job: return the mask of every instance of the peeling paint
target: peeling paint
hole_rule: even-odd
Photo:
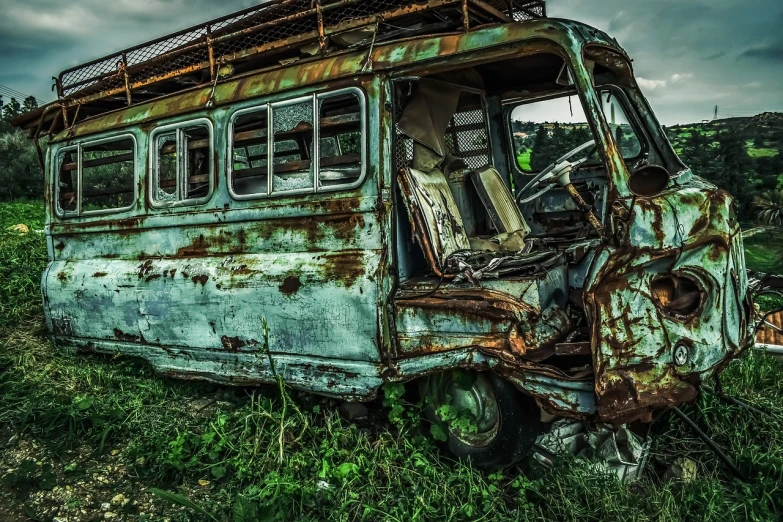
[[[695,399],[700,382],[721,369],[752,342],[741,236],[729,195],[693,175],[680,163],[635,83],[627,54],[605,33],[576,22],[548,19],[509,23],[500,5],[468,2],[485,14],[399,38],[380,38],[348,49],[325,45],[334,31],[319,21],[321,31],[225,59],[259,66],[225,78],[216,76],[214,59],[177,74],[203,73],[205,81],[187,90],[164,83],[177,75],[145,79],[108,74],[51,107],[15,122],[40,138],[48,130],[47,210],[50,262],[42,282],[47,320],[58,346],[144,357],[165,374],[242,385],[273,381],[271,362],[292,387],[347,399],[371,399],[384,382],[403,381],[458,367],[497,371],[552,414],[617,423],[651,419],[656,411]],[[468,78],[486,64],[545,54],[563,60],[585,109],[602,161],[556,197],[537,202],[538,233],[524,236],[518,251],[499,253],[468,248],[471,238],[457,212],[481,212],[480,206],[446,201],[455,189],[442,171],[441,192],[420,193],[428,205],[415,200],[408,165],[397,164],[397,88],[404,83],[412,93],[416,79],[465,69]],[[242,200],[230,196],[229,122],[236,111],[351,86],[366,95],[365,178],[360,185],[333,192],[315,190]],[[136,139],[134,205],[117,213],[64,217],[56,212],[54,161],[62,148],[122,132]],[[196,119],[208,119],[215,128],[210,196],[194,205],[151,206],[151,132],[159,125],[179,124]],[[597,97],[595,64],[621,77],[621,92],[650,140],[648,151],[670,177],[655,194],[633,195],[643,184],[630,182],[642,167],[625,163]],[[498,171],[508,167],[502,108],[491,117],[486,146]],[[295,49],[308,38],[319,45],[319,54],[264,61],[268,50]],[[394,7],[395,17],[463,5],[446,0]],[[459,251],[441,252],[446,231],[462,235]],[[147,99],[142,86],[158,83],[164,94]]]

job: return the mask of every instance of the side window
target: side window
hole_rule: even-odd
[[[205,121],[201,123],[192,123],[176,128],[164,127],[153,132],[151,141],[153,149],[152,158],[153,171],[151,196],[154,203],[159,205],[176,203],[191,204],[202,202],[211,194],[213,163],[213,144],[211,123]]]
[[[527,175],[542,171],[562,156],[584,144],[593,140],[587,117],[580,102],[571,98],[576,96],[571,93],[557,97],[529,102],[516,106],[511,113],[510,124],[514,147],[514,155],[519,169]],[[642,151],[642,145],[622,105],[610,91],[600,91],[599,95],[601,99],[604,114],[613,131],[623,157],[628,160],[638,157]],[[590,163],[598,163],[600,159],[595,148],[589,148],[571,158],[572,161],[584,158]]]
[[[363,123],[364,116],[360,96],[352,90],[348,92],[320,95],[319,100],[320,135],[319,139],[320,151],[319,186],[332,188],[347,185],[352,185],[360,179],[362,172],[364,146],[363,141],[364,127]]]
[[[234,119],[232,125],[233,138],[231,187],[234,194],[242,196],[253,195],[264,195],[268,193],[269,186],[268,169],[268,121],[267,110],[265,106],[263,108],[242,114]]]
[[[304,101],[282,105],[272,105],[274,133],[273,137],[274,147],[273,157],[274,161],[273,193],[289,192],[307,190],[312,191],[314,187],[312,154],[314,133],[313,101],[311,97]]]
[[[56,181],[57,203],[58,213],[62,215],[76,215],[78,212],[78,147],[62,150],[58,153],[57,160],[57,164],[59,168]]]
[[[266,104],[257,108],[241,111],[233,117],[230,131],[232,139],[231,188],[234,196],[244,198],[291,193],[309,193],[353,186],[360,182],[364,173],[366,128],[365,111],[362,94],[359,89],[351,88],[281,103]],[[269,146],[273,146],[271,161],[268,152]]]
[[[76,216],[99,212],[124,210],[132,206],[135,199],[135,141],[133,137],[128,136],[87,143],[58,152],[57,198],[58,210],[60,214]]]

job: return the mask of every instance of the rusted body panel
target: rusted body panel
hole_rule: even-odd
[[[325,373],[328,360],[379,362],[384,348],[382,307],[386,265],[384,213],[377,166],[383,164],[377,144],[381,138],[377,126],[368,133],[370,166],[366,182],[353,191],[249,202],[233,201],[225,191],[225,182],[219,175],[214,196],[202,208],[174,208],[155,213],[148,209],[149,184],[140,180],[136,205],[121,218],[53,219],[49,226],[53,258],[43,278],[47,315],[58,344],[142,355],[164,371],[238,382],[263,382],[270,371],[264,350],[267,342],[274,359],[281,355],[280,368],[294,366],[302,381],[313,380],[306,375]],[[133,128],[141,151],[150,147],[145,129]],[[378,83],[363,86],[370,101],[379,96]],[[217,133],[216,151],[227,149],[225,133]],[[147,172],[147,156],[138,156],[136,171]],[[218,155],[215,172],[226,172],[225,155]],[[205,113],[217,121],[226,117],[224,108]],[[302,355],[316,356],[313,362],[297,362]],[[230,110],[242,110],[242,103]]]
[[[695,398],[700,380],[721,368],[750,343],[744,261],[730,196],[692,176],[681,164],[668,189],[649,197],[634,195],[628,185],[632,170],[624,161],[603,111],[585,55],[587,48],[610,49],[619,56],[618,68],[627,67],[625,53],[604,33],[573,21],[539,20],[383,43],[358,50],[344,50],[246,73],[68,124],[64,121],[74,107],[67,106],[58,121],[39,115],[54,134],[48,157],[47,212],[50,262],[42,281],[47,321],[58,345],[144,357],[165,374],[240,384],[270,382],[276,372],[295,388],[346,398],[370,399],[385,381],[402,381],[453,368],[491,369],[506,377],[552,414],[614,422],[649,419],[655,410]],[[449,256],[436,257],[422,232],[426,227],[420,212],[408,205],[410,223],[406,223],[406,187],[395,157],[394,83],[462,65],[473,67],[526,54],[547,53],[561,58],[569,70],[603,161],[604,177],[583,183],[594,192],[590,233],[565,243],[538,238],[535,247],[547,255],[525,252],[507,256],[514,269],[478,280],[476,271],[448,266]],[[236,111],[347,87],[362,89],[367,121],[365,178],[355,187],[338,191],[242,199],[231,196],[229,173],[235,160],[228,134]],[[107,215],[59,216],[54,188],[58,153],[76,144],[120,133],[131,134],[136,143],[134,200],[129,209]],[[150,135],[155,129],[201,118],[214,126],[214,160],[210,192],[202,205],[154,207]],[[665,278],[673,275],[698,282],[701,306],[678,317],[660,306],[661,299],[678,300],[677,288]],[[644,98],[633,90],[629,96],[662,159],[678,164]],[[549,193],[525,217],[552,211],[583,211],[566,196]],[[433,276],[411,277],[405,251],[412,236]],[[502,137],[493,137],[487,149],[504,152]]]
[[[599,253],[586,290],[587,299],[593,314],[593,338],[599,341],[594,354],[597,373],[596,390],[600,416],[610,418],[634,417],[642,413],[648,418],[651,411],[696,398],[699,382],[752,342],[748,325],[749,303],[745,301],[747,283],[739,225],[732,216],[730,195],[694,178],[683,187],[667,191],[656,197],[637,201],[632,219],[619,247],[608,247]],[[673,315],[658,307],[653,294],[654,280],[667,274],[687,275],[699,282],[702,304],[687,315]],[[673,351],[681,345],[687,355],[684,364],[676,364]]]

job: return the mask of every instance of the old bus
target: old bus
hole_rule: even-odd
[[[696,398],[700,381],[720,371],[751,342],[743,251],[732,197],[692,173],[677,157],[638,86],[629,57],[614,39],[597,29],[572,21],[545,18],[541,0],[275,0],[64,71],[55,79],[59,100],[15,120],[35,141],[48,136],[45,156],[49,262],[41,283],[48,326],[58,347],[142,357],[163,374],[243,385],[271,382],[278,373],[290,387],[358,402],[372,399],[384,383],[416,381],[430,404],[450,404],[471,413],[475,430],[448,429],[450,450],[490,468],[518,461],[541,428],[541,412],[614,424],[651,420],[656,412]]]

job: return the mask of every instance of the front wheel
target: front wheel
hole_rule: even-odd
[[[494,373],[459,370],[454,370],[433,375],[421,379],[419,385],[420,393],[426,404],[426,412],[428,419],[440,428],[440,432],[445,434],[447,448],[458,458],[469,461],[476,467],[489,470],[500,469],[519,462],[531,448],[542,429],[539,409],[534,399],[521,393],[510,383]]]

